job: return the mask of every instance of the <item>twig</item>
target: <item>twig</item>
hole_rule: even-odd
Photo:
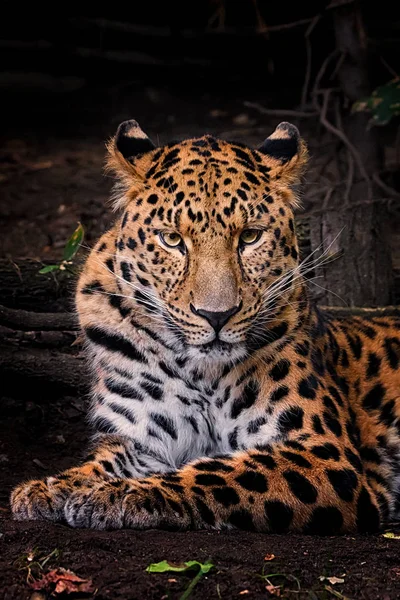
[[[342,51],[332,72],[330,76],[330,80],[333,80],[336,75],[341,67],[343,62],[346,57],[346,55],[347,53]]]
[[[139,64],[143,64],[163,66],[175,66],[183,64],[186,64],[202,66],[211,66],[212,61],[208,59],[195,58],[183,56],[176,60],[166,60],[165,58],[153,56],[142,52],[109,50],[99,50],[95,48],[81,47],[74,47],[71,52],[74,54],[87,58],[99,58],[105,60],[117,62]]]
[[[347,179],[345,191],[344,196],[344,205],[348,206],[350,199],[350,194],[354,179],[354,160],[351,152],[347,148],[348,166]],[[335,107],[336,122],[337,126],[341,130],[343,130],[341,115],[338,100],[336,100]],[[343,58],[344,54],[343,52],[340,58]],[[339,59],[338,64],[342,61]]]
[[[316,18],[315,17],[311,18],[303,19],[289,23],[273,26],[269,26],[267,31],[271,32],[280,31],[289,29],[310,23]]]
[[[306,105],[307,97],[309,86],[311,74],[312,54],[312,47],[310,39],[310,36],[315,27],[318,23],[320,19],[320,15],[316,15],[310,24],[305,33],[305,38],[306,56],[307,60],[306,65],[306,70],[305,77],[302,89],[301,98],[301,105],[303,109]]]
[[[380,59],[382,63],[393,77],[398,79],[399,77],[398,73],[389,65],[385,59],[381,56]]]
[[[319,114],[320,108],[316,102],[316,94],[318,89],[319,91],[321,81],[331,60],[339,53],[339,49],[335,49],[330,53],[328,54],[322,63],[320,68],[315,78],[314,84],[313,86],[312,95],[314,106],[316,105],[316,109]]]
[[[169,28],[140,25],[129,23],[109,20],[101,18],[86,18],[84,17],[79,19],[73,18],[69,21],[77,25],[79,22],[92,24],[104,29],[105,28],[142,35],[146,35],[168,37],[171,35]],[[265,34],[265,31],[258,31],[251,27],[240,28],[240,30],[234,27],[227,27],[222,23],[223,29],[207,29],[205,33],[210,34],[245,35],[246,37],[249,33]],[[312,17],[286,23],[270,26],[268,26],[268,32],[277,32],[287,30],[311,23],[316,17]],[[193,29],[182,29],[179,34],[184,38],[188,38],[201,37],[202,34]],[[221,18],[220,9],[218,9],[211,18],[211,26],[217,18],[220,21],[219,26],[221,25]],[[207,25],[210,26],[210,21]]]
[[[353,184],[354,178],[354,160],[352,155],[350,151],[348,150],[347,149],[348,159],[348,174],[344,196],[344,204],[347,208],[348,204],[349,206],[351,189]]]
[[[110,61],[126,63],[142,64],[173,67],[183,64],[187,64],[203,66],[210,66],[213,62],[208,59],[186,57],[184,56],[176,60],[166,60],[165,57],[155,56],[141,52],[110,50],[102,50],[97,48],[83,47],[72,47],[71,45],[70,50],[71,54],[87,58],[97,58]],[[10,40],[0,40],[0,48],[22,48],[27,49],[31,48],[36,49],[36,48],[52,50],[56,47],[53,43],[43,40],[35,42],[30,42]]]
[[[322,194],[326,194],[332,187],[336,188],[341,184],[337,184],[333,186],[329,186],[319,187],[316,189],[309,190],[311,191],[304,194],[305,198],[306,196],[306,201],[310,202],[313,198],[322,196]],[[313,183],[311,187],[315,187],[315,183]],[[307,214],[309,214],[308,211]]]
[[[322,209],[320,209],[324,212],[327,212],[328,210],[329,202],[332,195],[335,189],[335,186],[331,186],[327,191],[324,198],[322,205]]]
[[[368,197],[372,198],[372,190],[371,181],[367,173],[357,150],[347,137],[344,132],[333,125],[329,122],[326,115],[327,111],[329,97],[332,89],[326,89],[318,91],[317,89],[314,98],[314,104],[317,109],[319,108],[317,97],[317,92],[323,95],[323,103],[320,109],[320,120],[322,125],[342,141],[352,154],[361,173],[366,182],[368,189]]]
[[[75,26],[90,24],[99,27],[99,29],[107,29],[132,33],[139,35],[146,35],[158,37],[170,37],[171,32],[169,27],[161,27],[146,25],[140,25],[126,22],[112,21],[102,18],[89,18],[83,17],[75,18],[73,17],[68,19],[71,24]]]
[[[242,102],[246,107],[254,109],[263,114],[274,116],[283,117],[306,118],[315,117],[319,113],[315,111],[302,111],[286,109],[268,109],[257,103],[246,101]]]

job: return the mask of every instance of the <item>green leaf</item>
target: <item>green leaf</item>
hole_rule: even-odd
[[[60,265],[55,265],[48,265],[39,270],[40,275],[41,274],[44,274],[52,272],[60,269]]]
[[[391,539],[400,539],[400,535],[398,535],[392,532],[387,532],[383,534],[382,533],[383,537]]]
[[[371,113],[371,118],[370,123],[374,125],[386,125],[395,116],[400,115],[400,79],[396,78],[375,89],[369,97],[363,98],[353,104],[352,108],[352,112],[366,111]]]
[[[146,569],[147,572],[152,573],[181,572],[196,571],[195,575],[182,595],[181,595],[179,600],[187,600],[190,596],[193,590],[203,575],[209,572],[214,566],[210,561],[203,563],[196,561],[189,561],[179,564],[171,564],[166,559],[158,563],[151,563]]]
[[[63,256],[63,261],[70,261],[76,254],[83,240],[84,236],[84,231],[83,227],[80,222],[72,235],[69,239],[64,249]]]
[[[210,562],[208,561],[204,564],[197,561],[188,561],[184,563],[180,564],[171,564],[166,559],[158,563],[153,563],[149,565],[146,569],[147,572],[152,573],[177,572],[186,572],[191,570],[195,570],[200,572],[203,574],[207,573],[215,566]]]

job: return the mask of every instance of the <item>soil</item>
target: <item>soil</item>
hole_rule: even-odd
[[[151,575],[145,571],[148,564],[166,559],[176,563],[191,560],[212,561],[216,568],[202,578],[191,594],[190,598],[295,598],[315,600],[334,598],[388,600],[400,597],[400,540],[384,538],[382,534],[372,536],[310,537],[297,535],[283,536],[236,532],[204,532],[126,531],[106,532],[73,530],[63,525],[29,522],[18,523],[11,520],[8,499],[12,487],[25,478],[45,477],[75,464],[80,460],[88,438],[85,422],[85,399],[56,394],[49,400],[48,391],[17,386],[1,399],[0,450],[0,599],[34,600],[27,581],[26,554],[36,548],[36,556],[44,557],[57,548],[60,557],[49,560],[43,572],[60,565],[93,582],[96,599],[179,599],[189,583],[190,577],[173,573]],[[2,187],[0,231],[0,256],[13,263],[24,256],[47,264],[60,259],[66,241],[80,220],[86,229],[85,244],[90,245],[113,219],[107,200],[112,181],[102,176],[105,139],[114,132],[119,121],[134,116],[156,140],[159,131],[161,142],[207,131],[257,144],[273,129],[279,119],[267,120],[245,110],[240,100],[222,100],[216,97],[177,98],[165,91],[148,87],[122,105],[109,95],[83,97],[64,104],[42,104],[33,127],[26,116],[10,125],[10,131],[4,130],[0,156],[0,182]],[[24,308],[17,294],[9,304],[15,308]],[[333,583],[320,577],[338,577],[344,583]],[[43,304],[38,302],[36,310],[43,310]],[[61,297],[58,310],[65,308]],[[76,117],[78,103],[80,119]]]

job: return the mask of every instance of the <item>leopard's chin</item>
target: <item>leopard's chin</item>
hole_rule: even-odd
[[[230,343],[223,341],[217,338],[210,342],[200,345],[193,345],[188,347],[190,357],[197,359],[203,362],[218,364],[233,364],[238,361],[239,362],[245,359],[248,353],[245,344],[240,342]]]

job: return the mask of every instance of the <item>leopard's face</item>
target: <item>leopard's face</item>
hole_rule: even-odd
[[[185,342],[191,355],[216,360],[235,359],[245,355],[254,343],[265,343],[282,324],[283,315],[295,288],[295,277],[291,277],[298,263],[298,250],[291,206],[295,200],[291,185],[292,181],[284,172],[286,164],[296,157],[298,163],[300,142],[296,139],[297,152],[286,163],[273,157],[268,161],[262,152],[207,136],[147,151],[133,162],[136,177],[125,189],[124,199],[125,209],[120,221],[119,237],[116,241],[117,276],[123,295],[132,297],[152,318],[155,326]]]

